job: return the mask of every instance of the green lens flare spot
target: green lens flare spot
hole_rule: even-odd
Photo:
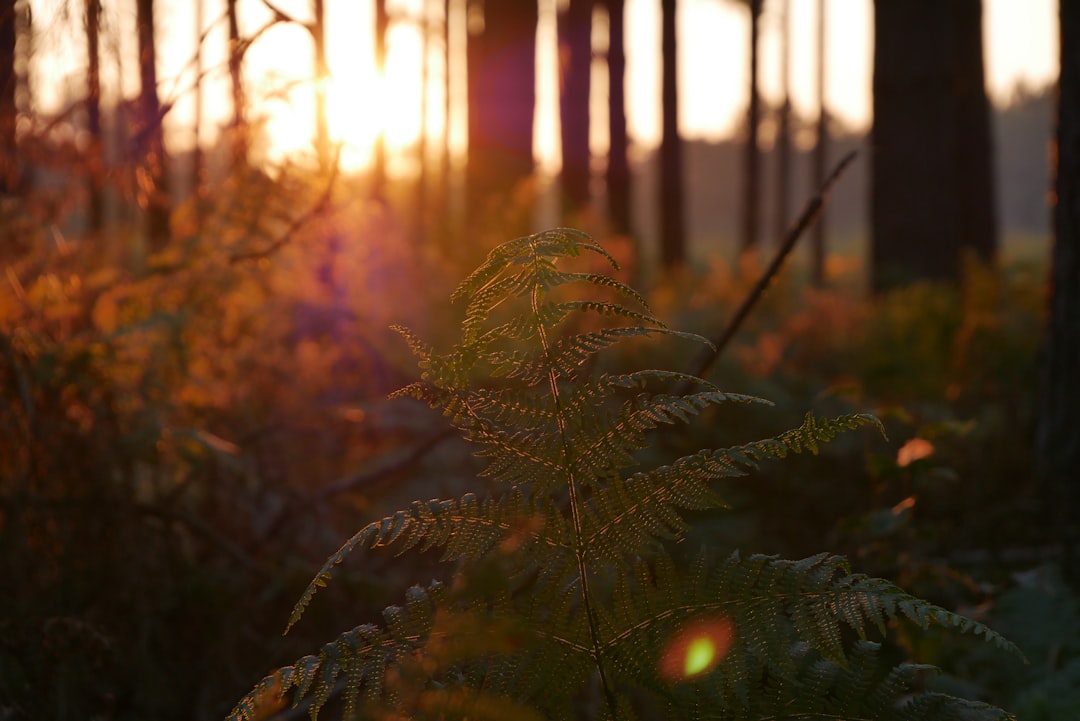
[[[687,648],[684,669],[685,676],[694,676],[710,668],[716,656],[716,647],[714,641],[707,637],[694,639]]]

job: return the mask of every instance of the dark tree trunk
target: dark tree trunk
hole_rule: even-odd
[[[100,99],[101,91],[100,72],[99,37],[101,10],[100,0],[86,0],[87,73],[86,106],[87,130],[90,141],[87,152],[87,168],[89,191],[89,230],[94,239],[100,239],[104,227],[103,176],[103,150],[104,146],[101,122]]]
[[[326,33],[324,0],[314,0],[314,20],[312,30],[314,51],[316,134],[315,144],[320,172],[327,173],[330,167],[330,144],[327,113],[327,82],[329,75],[326,53]]]
[[[628,236],[631,230],[630,205],[630,174],[628,158],[628,141],[625,93],[625,33],[624,0],[607,0],[610,32],[608,54],[609,96],[609,131],[610,143],[606,174],[606,186],[608,209],[613,232]]]
[[[773,232],[777,243],[781,242],[786,232],[789,221],[791,162],[791,141],[790,118],[791,114],[790,91],[790,31],[789,0],[783,0],[781,19],[781,81],[783,97],[779,111],[776,146],[777,150],[777,171],[775,224]]]
[[[959,282],[963,249],[971,248],[986,262],[992,261],[996,244],[995,200],[988,109],[982,71],[980,0],[876,0],[875,5],[874,106],[871,207],[872,241],[872,287],[878,291],[919,278]]]
[[[16,0],[0,0],[0,195],[7,195],[16,193],[18,189],[18,170],[16,150],[16,125],[17,117],[16,94],[17,77],[15,72],[16,38]]]
[[[759,22],[762,8],[762,0],[748,0],[748,5],[751,16],[751,26],[749,42],[750,52],[749,87],[749,103],[747,121],[747,137],[745,149],[742,218],[742,234],[741,249],[745,251],[757,248],[758,244],[759,185],[759,160],[758,133],[760,117],[760,105],[758,87]]]
[[[818,0],[817,37],[816,56],[818,116],[816,134],[816,143],[813,155],[811,188],[820,188],[825,180],[829,138],[828,133],[828,113],[825,103],[826,25],[826,0]],[[811,248],[811,274],[812,282],[815,287],[823,287],[825,279],[826,236],[826,207],[819,211],[813,230]]]
[[[205,24],[205,9],[204,0],[195,0],[196,6],[195,14],[196,40],[195,62],[196,82],[194,89],[193,133],[194,145],[192,157],[192,177],[197,225],[201,229],[205,214],[206,182],[205,162],[202,144],[202,117],[204,106],[204,95],[203,76],[205,72],[205,66],[203,49]]]
[[[535,39],[538,11],[537,4],[531,0],[489,0],[482,4],[483,28],[481,32],[471,19],[467,53],[469,98],[468,121],[468,198],[470,222],[476,224],[494,196],[506,197],[507,192],[531,175],[533,168],[532,142],[535,99]],[[469,14],[478,12],[475,4]]]
[[[166,246],[170,238],[169,218],[171,206],[162,123],[162,111],[157,90],[154,0],[137,0],[137,16],[140,82],[138,149],[139,159],[138,204],[146,211],[148,248],[152,252],[158,251]]]
[[[561,180],[566,212],[575,212],[587,206],[590,194],[589,104],[592,51],[591,40],[593,0],[570,0],[568,8],[560,14],[558,26],[559,40],[561,144],[562,162]]]
[[[386,6],[386,0],[374,0],[374,51],[376,72],[381,81],[385,83],[385,75],[387,48],[387,37],[389,26],[389,18]],[[373,150],[373,193],[376,198],[385,198],[386,186],[386,158],[385,127],[379,127]]]
[[[660,256],[662,267],[669,269],[683,265],[686,260],[686,247],[683,202],[682,143],[678,128],[678,110],[676,16],[676,0],[662,0],[662,136],[660,150]]]
[[[452,97],[451,66],[452,59],[451,48],[451,0],[442,0],[443,14],[442,39],[444,78],[444,103],[443,107],[444,119],[444,129],[441,152],[439,207],[440,214],[449,224],[452,210],[451,198],[452,152],[451,146],[453,101]]]
[[[429,207],[428,187],[430,178],[428,152],[429,145],[428,130],[428,101],[430,78],[430,65],[429,61],[431,25],[428,0],[422,0],[419,27],[422,36],[421,63],[421,81],[420,132],[417,148],[419,171],[416,188],[416,211],[414,215],[414,232],[416,244],[419,246],[426,236]]]
[[[997,204],[990,103],[985,90],[981,0],[954,0],[949,4],[954,13],[953,53],[952,57],[954,78],[953,90],[956,106],[956,116],[954,128],[956,162],[962,182],[957,189],[958,210],[961,218],[958,229],[961,247],[973,251],[979,260],[989,264],[995,260],[997,252]]]
[[[246,103],[242,73],[243,53],[239,31],[237,11],[237,0],[227,0],[226,6],[227,10],[229,41],[229,51],[228,65],[231,84],[233,111],[231,134],[231,143],[234,162],[241,166],[246,164],[248,158],[247,131],[245,117]]]
[[[1043,354],[1037,436],[1039,471],[1049,516],[1060,531],[1065,549],[1065,571],[1072,584],[1080,583],[1080,567],[1075,554],[1078,535],[1077,519],[1080,515],[1080,401],[1080,352],[1080,55],[1074,51],[1080,41],[1080,6],[1070,0],[1060,0],[1060,68],[1054,219],[1055,235],[1050,276],[1049,324],[1046,330]]]

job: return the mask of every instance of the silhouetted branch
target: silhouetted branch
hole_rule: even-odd
[[[825,180],[815,196],[808,201],[799,217],[787,232],[782,244],[764,274],[755,285],[739,307],[731,320],[714,342],[714,348],[703,348],[690,367],[688,374],[704,377],[723,351],[779,270],[801,236],[811,225],[823,207],[828,193],[839,178],[857,156],[857,151],[852,151],[842,159]],[[689,388],[689,384],[684,383],[679,385],[679,392],[686,392]]]

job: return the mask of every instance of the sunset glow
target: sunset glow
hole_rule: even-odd
[[[446,127],[441,2],[386,0],[391,19],[385,79],[375,71],[372,3],[350,0],[325,0],[330,78],[326,83],[330,137],[342,145],[342,164],[350,170],[368,165],[378,133],[385,132],[391,173],[406,173],[417,164],[414,149],[424,124],[429,138],[441,139]],[[719,140],[738,128],[746,101],[746,11],[739,4],[704,0],[681,0],[678,20],[680,35],[680,126],[685,137]],[[313,50],[309,33],[298,24],[280,24],[261,35],[244,56],[252,117],[265,119],[266,155],[272,162],[296,154],[311,154],[314,129]],[[987,86],[993,100],[1005,103],[1018,82],[1039,85],[1055,79],[1058,59],[1055,0],[984,0],[984,25]],[[873,19],[872,0],[827,0],[826,98],[831,114],[855,130],[869,125]],[[82,92],[83,37],[80,14],[66,9],[65,0],[33,0],[35,29],[40,34],[32,73],[36,87],[35,103],[48,113]],[[626,0],[628,126],[632,139],[641,148],[655,147],[659,139],[659,1]],[[195,20],[189,1],[157,0],[158,13],[169,32],[160,34],[160,93],[173,107],[165,119],[171,149],[182,151],[193,145]],[[536,150],[539,166],[551,173],[558,169],[557,78],[554,20],[558,0],[539,0]],[[202,0],[204,11],[204,101],[200,137],[203,145],[213,143],[231,115],[226,67],[227,40],[221,1]],[[816,114],[814,78],[815,2],[790,0],[792,104],[799,113]],[[761,89],[768,103],[779,100],[779,5],[767,2],[761,28]],[[458,107],[464,103],[464,24],[452,23],[452,101],[451,146],[460,153],[466,141]],[[134,56],[134,8],[106,2],[103,30],[106,52]],[[103,63],[105,101],[137,93],[136,63]],[[241,35],[253,35],[273,17],[262,2],[238,0]],[[422,22],[425,7],[430,27],[427,123],[421,122]],[[278,0],[275,4],[301,23],[311,22],[311,0]],[[595,73],[593,108],[603,112],[604,81]],[[606,131],[599,111],[593,149],[606,148]],[[452,13],[461,10],[463,0],[451,0]]]

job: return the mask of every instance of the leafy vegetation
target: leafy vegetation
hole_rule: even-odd
[[[686,538],[694,513],[726,507],[715,482],[745,476],[766,461],[810,451],[846,430],[880,423],[870,415],[850,414],[827,420],[809,414],[800,426],[767,439],[688,454],[671,463],[638,469],[659,427],[685,423],[717,406],[764,402],[673,371],[605,367],[604,351],[620,342],[662,337],[703,340],[671,329],[653,314],[642,296],[605,273],[564,269],[558,262],[590,253],[615,263],[591,238],[559,229],[499,245],[452,296],[466,305],[460,340],[443,354],[401,329],[423,368],[422,380],[394,394],[419,399],[440,410],[486,461],[483,495],[421,502],[364,527],[327,560],[294,608],[289,625],[295,624],[347,554],[361,548],[413,551],[442,548],[442,560],[455,564],[447,580],[411,588],[402,606],[387,607],[382,625],[358,625],[312,655],[269,676],[238,704],[230,719],[257,720],[280,708],[287,693],[294,704],[306,700],[314,716],[340,689],[346,715],[500,717],[512,712],[522,717],[569,718],[584,707],[600,718],[629,718],[657,713],[682,718],[1000,718],[1005,714],[985,704],[923,689],[918,679],[928,667],[892,664],[882,649],[889,625],[900,622],[970,631],[1019,656],[1016,647],[985,625],[910,595],[891,582],[852,573],[844,559],[823,553],[798,561],[705,548],[687,565],[670,554],[671,542]],[[672,384],[693,381],[691,393],[672,394]]]

